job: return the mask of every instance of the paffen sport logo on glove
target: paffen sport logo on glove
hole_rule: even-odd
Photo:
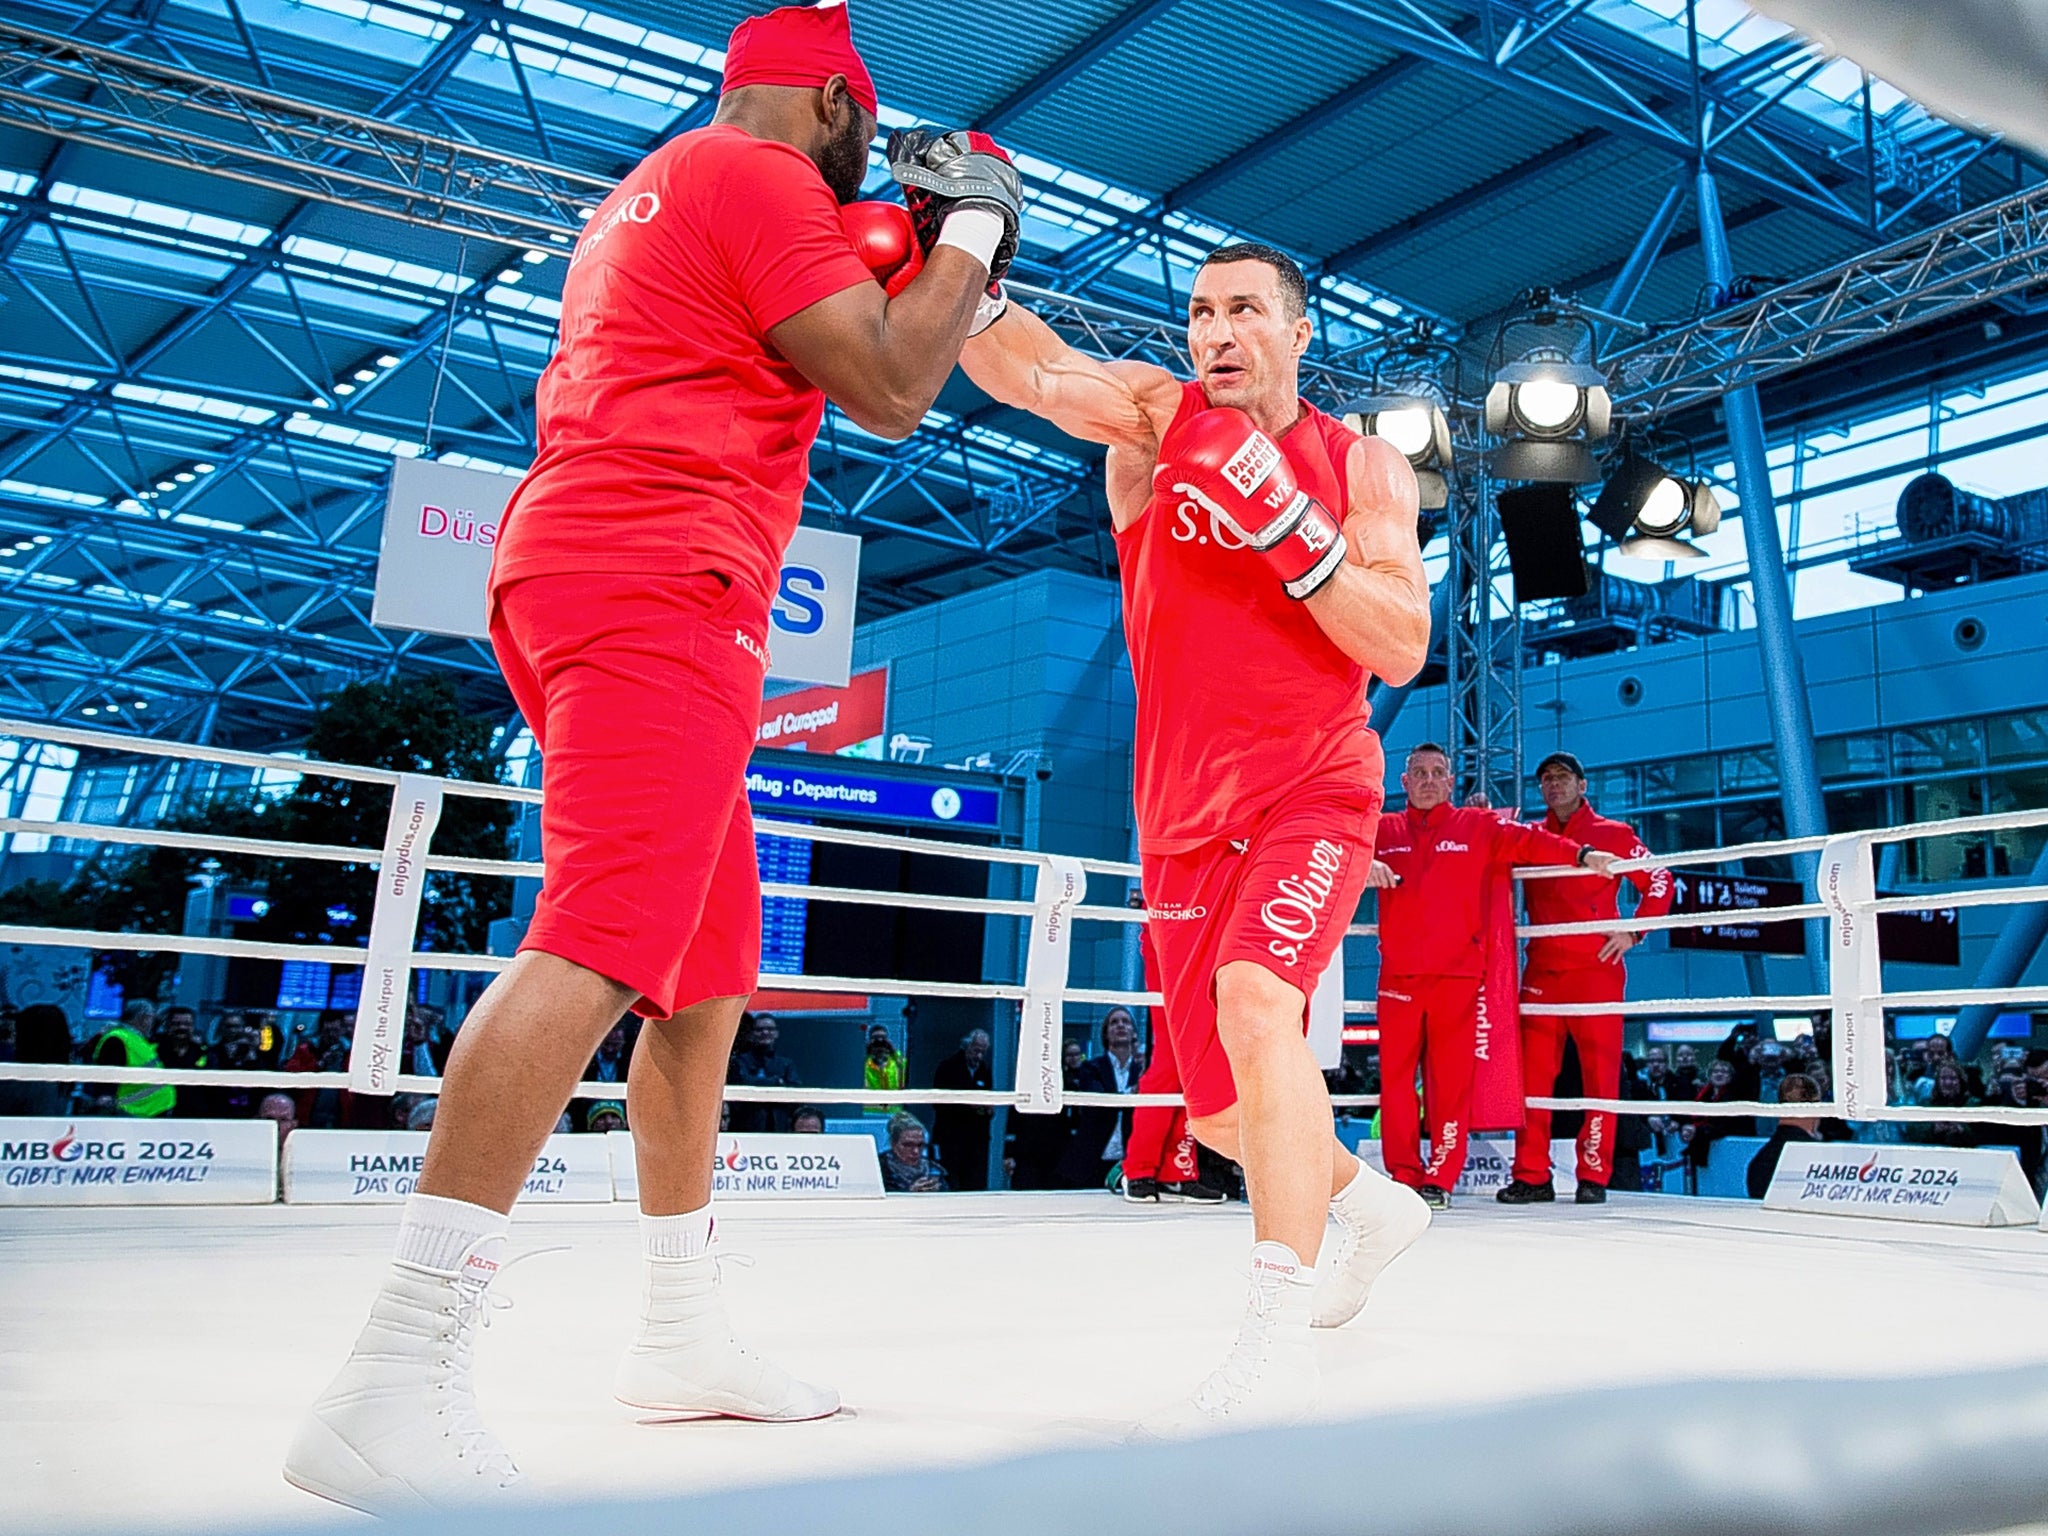
[[[1250,498],[1269,477],[1281,460],[1281,452],[1277,444],[1263,432],[1253,431],[1223,466],[1223,472],[1244,496]]]

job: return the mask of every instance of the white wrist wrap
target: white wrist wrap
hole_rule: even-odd
[[[946,218],[934,247],[950,245],[962,249],[989,268],[1006,231],[1006,226],[1001,216],[988,208],[969,207],[954,210]]]

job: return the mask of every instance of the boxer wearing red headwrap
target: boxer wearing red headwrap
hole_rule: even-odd
[[[537,455],[504,516],[490,583],[491,643],[545,760],[544,885],[518,955],[470,1014],[452,1052],[425,1165],[402,1219],[397,1256],[353,1355],[298,1431],[285,1470],[299,1487],[374,1513],[476,1499],[517,1481],[517,1469],[476,1415],[469,1360],[511,1207],[594,1047],[629,1008],[647,1017],[628,1076],[647,1274],[641,1327],[615,1382],[620,1399],[656,1411],[789,1421],[834,1412],[837,1394],[799,1382],[736,1344],[724,1319],[710,1237],[711,1170],[724,1073],[740,1010],[756,983],[762,910],[744,777],[769,661],[769,609],[827,398],[865,429],[895,439],[910,434],[934,401],[1014,240],[1021,200],[1015,175],[993,145],[921,167],[926,228],[911,228],[908,214],[841,213],[861,191],[879,103],[843,6],[787,7],[742,22],[731,37],[717,116],[654,150],[588,217],[563,284],[560,346],[536,390]]]
[[[1381,755],[1364,700],[1370,674],[1403,681],[1420,669],[1428,638],[1427,590],[1415,534],[1416,481],[1404,458],[1379,439],[1363,439],[1299,398],[1299,363],[1312,337],[1304,274],[1283,252],[1247,243],[1213,252],[1191,285],[1187,337],[1195,382],[1140,362],[1104,362],[1077,352],[1015,303],[963,350],[963,367],[994,398],[1108,448],[1106,471],[1137,701],[1135,804],[1148,917],[1191,1129],[1202,1142],[1244,1165],[1254,1218],[1251,1302],[1234,1351],[1184,1407],[1147,1424],[1158,1435],[1299,1419],[1313,1410],[1319,1377],[1309,1327],[1342,1324],[1361,1309],[1377,1276],[1429,1223],[1422,1199],[1362,1165],[1336,1139],[1327,1089],[1304,1034],[1309,994],[1335,957],[1362,890],[1381,801]],[[1315,1265],[1333,1212],[1339,1230]]]

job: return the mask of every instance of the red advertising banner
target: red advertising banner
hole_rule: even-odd
[[[888,674],[885,666],[854,675],[845,687],[813,686],[764,699],[757,743],[760,747],[881,758],[888,690]]]

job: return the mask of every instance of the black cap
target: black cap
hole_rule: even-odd
[[[1537,766],[1535,773],[1539,779],[1546,770],[1553,766],[1561,766],[1567,769],[1576,777],[1583,780],[1587,777],[1578,757],[1570,753],[1559,751],[1546,756]]]

